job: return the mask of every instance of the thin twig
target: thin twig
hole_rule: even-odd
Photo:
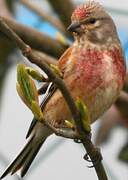
[[[120,95],[117,100],[116,99],[115,105],[121,114],[122,116],[123,117],[127,119],[128,115],[128,108],[127,110],[128,104],[128,93],[127,93],[123,91],[121,91]]]
[[[70,20],[72,13],[74,9],[74,5],[71,0],[64,0],[64,2],[61,1],[63,0],[55,0],[57,1],[53,0],[48,0],[48,1],[52,7],[53,9],[56,13],[65,26],[67,28],[70,24]]]
[[[126,91],[121,91],[121,92],[117,100],[118,101],[119,100],[123,102],[124,101],[128,104],[128,93],[124,92]],[[127,105],[127,106],[128,106],[128,105]]]
[[[35,12],[38,16],[44,20],[49,22],[50,23],[55,27],[61,32],[66,33],[66,31],[63,25],[59,19],[55,18],[52,16],[50,16],[45,12],[43,10],[39,5],[36,4],[38,3],[34,3],[27,0],[20,0],[20,4],[21,3],[31,10],[31,11]]]
[[[17,45],[22,52],[25,57],[27,57],[30,62],[35,64],[43,70],[48,76],[50,80],[56,84],[56,85],[60,90],[64,97],[71,112],[71,113],[76,125],[79,136],[80,134],[81,141],[89,156],[92,162],[98,176],[99,180],[106,180],[108,179],[103,166],[102,162],[102,158],[100,153],[98,149],[94,147],[94,146],[91,141],[91,137],[90,139],[89,136],[84,130],[81,119],[80,118],[79,113],[77,109],[73,99],[65,84],[64,81],[57,76],[53,72],[46,63],[43,62],[40,57],[35,55],[35,54],[29,46],[25,44],[15,32],[9,28],[7,24],[4,22],[2,18],[0,18],[0,30]],[[95,162],[99,159],[98,163]]]
[[[44,60],[48,65],[52,64],[56,65],[57,63],[57,59],[44,53],[45,52],[39,52],[41,51],[32,50],[36,52],[34,53],[37,53],[37,56],[40,56],[43,62]]]
[[[1,97],[2,99],[2,96],[3,88],[7,73],[12,64],[13,63],[8,61],[10,60],[8,58],[14,47],[14,45],[5,38],[2,36],[0,36],[0,106],[2,102]],[[13,2],[12,2],[8,4],[7,1],[3,0],[0,0],[0,16],[4,16],[10,18],[11,20],[12,16],[12,15],[8,8],[9,4],[13,6]],[[1,107],[0,109],[1,111]]]
[[[12,15],[8,8],[8,5],[6,1],[4,0],[0,0],[0,5],[1,9],[0,12],[0,16],[5,16],[9,18],[12,18]]]
[[[128,93],[128,73],[127,71],[125,81],[124,85],[123,90]]]
[[[13,20],[11,20],[7,18],[3,17],[4,20],[24,41],[26,43],[32,47],[32,48],[46,53],[54,57],[59,58],[66,49],[67,49],[68,45],[65,45],[63,44],[59,41],[55,39],[54,39],[47,35],[34,29],[18,23]]]
[[[50,4],[55,12],[58,16],[60,20],[61,20],[67,30],[68,25],[69,26],[71,22],[70,18],[71,20],[71,16],[74,9],[74,5],[71,0],[64,0],[62,3],[62,0],[47,0]],[[73,36],[68,32],[67,34],[71,37]]]

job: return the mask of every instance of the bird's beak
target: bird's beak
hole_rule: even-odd
[[[80,24],[79,22],[75,22],[71,23],[71,25],[66,29],[71,32],[77,32],[75,33],[79,32]]]

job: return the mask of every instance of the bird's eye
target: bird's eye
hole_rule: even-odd
[[[91,18],[88,22],[90,24],[95,24],[96,20],[95,18]]]

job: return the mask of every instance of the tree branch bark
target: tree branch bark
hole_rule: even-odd
[[[42,11],[44,10],[39,7],[41,6],[36,5],[36,3],[31,2],[27,0],[20,0],[20,4],[21,3],[29,9],[34,12],[40,17],[42,17],[40,18],[48,22],[58,29],[59,31],[64,33],[65,35],[66,31],[63,25],[59,19],[52,17],[54,16],[49,16],[46,12]]]
[[[44,60],[48,65],[52,64],[56,65],[57,63],[57,59],[44,53],[39,51],[33,50],[37,55],[38,56],[40,56],[43,62]]]
[[[128,118],[128,93],[127,93],[123,91],[120,93],[120,95],[116,101],[115,104],[119,111],[122,115],[124,118]]]
[[[70,1],[72,0],[64,0],[64,2],[61,1],[63,0],[55,0],[57,1],[53,0],[48,0],[48,1],[52,7],[55,12],[58,16],[64,25],[67,30],[68,25],[69,26],[71,22],[70,18],[71,20],[71,16],[74,9],[74,4]],[[71,37],[71,34],[70,35]]]
[[[32,47],[32,48],[37,50],[42,51],[54,57],[59,58],[62,54],[68,47],[68,44],[67,46],[63,44],[59,41],[50,37],[47,35],[32,28],[22,25],[18,23],[13,20],[3,17],[4,21],[21,37],[25,42],[26,43]]]
[[[127,71],[125,81],[124,85],[123,90],[128,93],[128,73]]]
[[[11,66],[11,61],[9,64],[8,59],[8,58],[14,47],[14,45],[12,43],[2,36],[0,36],[0,99],[1,101],[1,97],[3,89],[4,81],[6,77],[6,75],[10,66]],[[8,8],[8,5],[6,1],[4,0],[0,0],[0,16],[4,16],[7,17],[11,19],[12,18],[12,14],[10,12]],[[11,2],[10,5],[13,6],[13,2]]]

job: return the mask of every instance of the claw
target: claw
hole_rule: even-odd
[[[102,155],[101,157],[100,149],[98,148],[96,148],[97,154],[96,152],[95,157],[93,157],[94,160],[93,161],[89,159],[89,155],[87,154],[85,154],[84,158],[83,156],[84,160],[86,160],[87,162],[91,162],[94,164],[90,166],[86,166],[89,168],[93,168],[99,164],[102,160]]]
[[[85,159],[83,160],[86,160],[87,162],[91,162],[93,161],[89,160],[89,155],[86,153],[83,158]]]
[[[94,161],[92,166],[86,166],[89,168],[93,168],[99,164],[102,160],[102,156],[99,156],[96,161]],[[92,161],[91,160],[91,162],[92,162]]]
[[[80,139],[74,139],[74,142],[79,144],[82,143]]]

